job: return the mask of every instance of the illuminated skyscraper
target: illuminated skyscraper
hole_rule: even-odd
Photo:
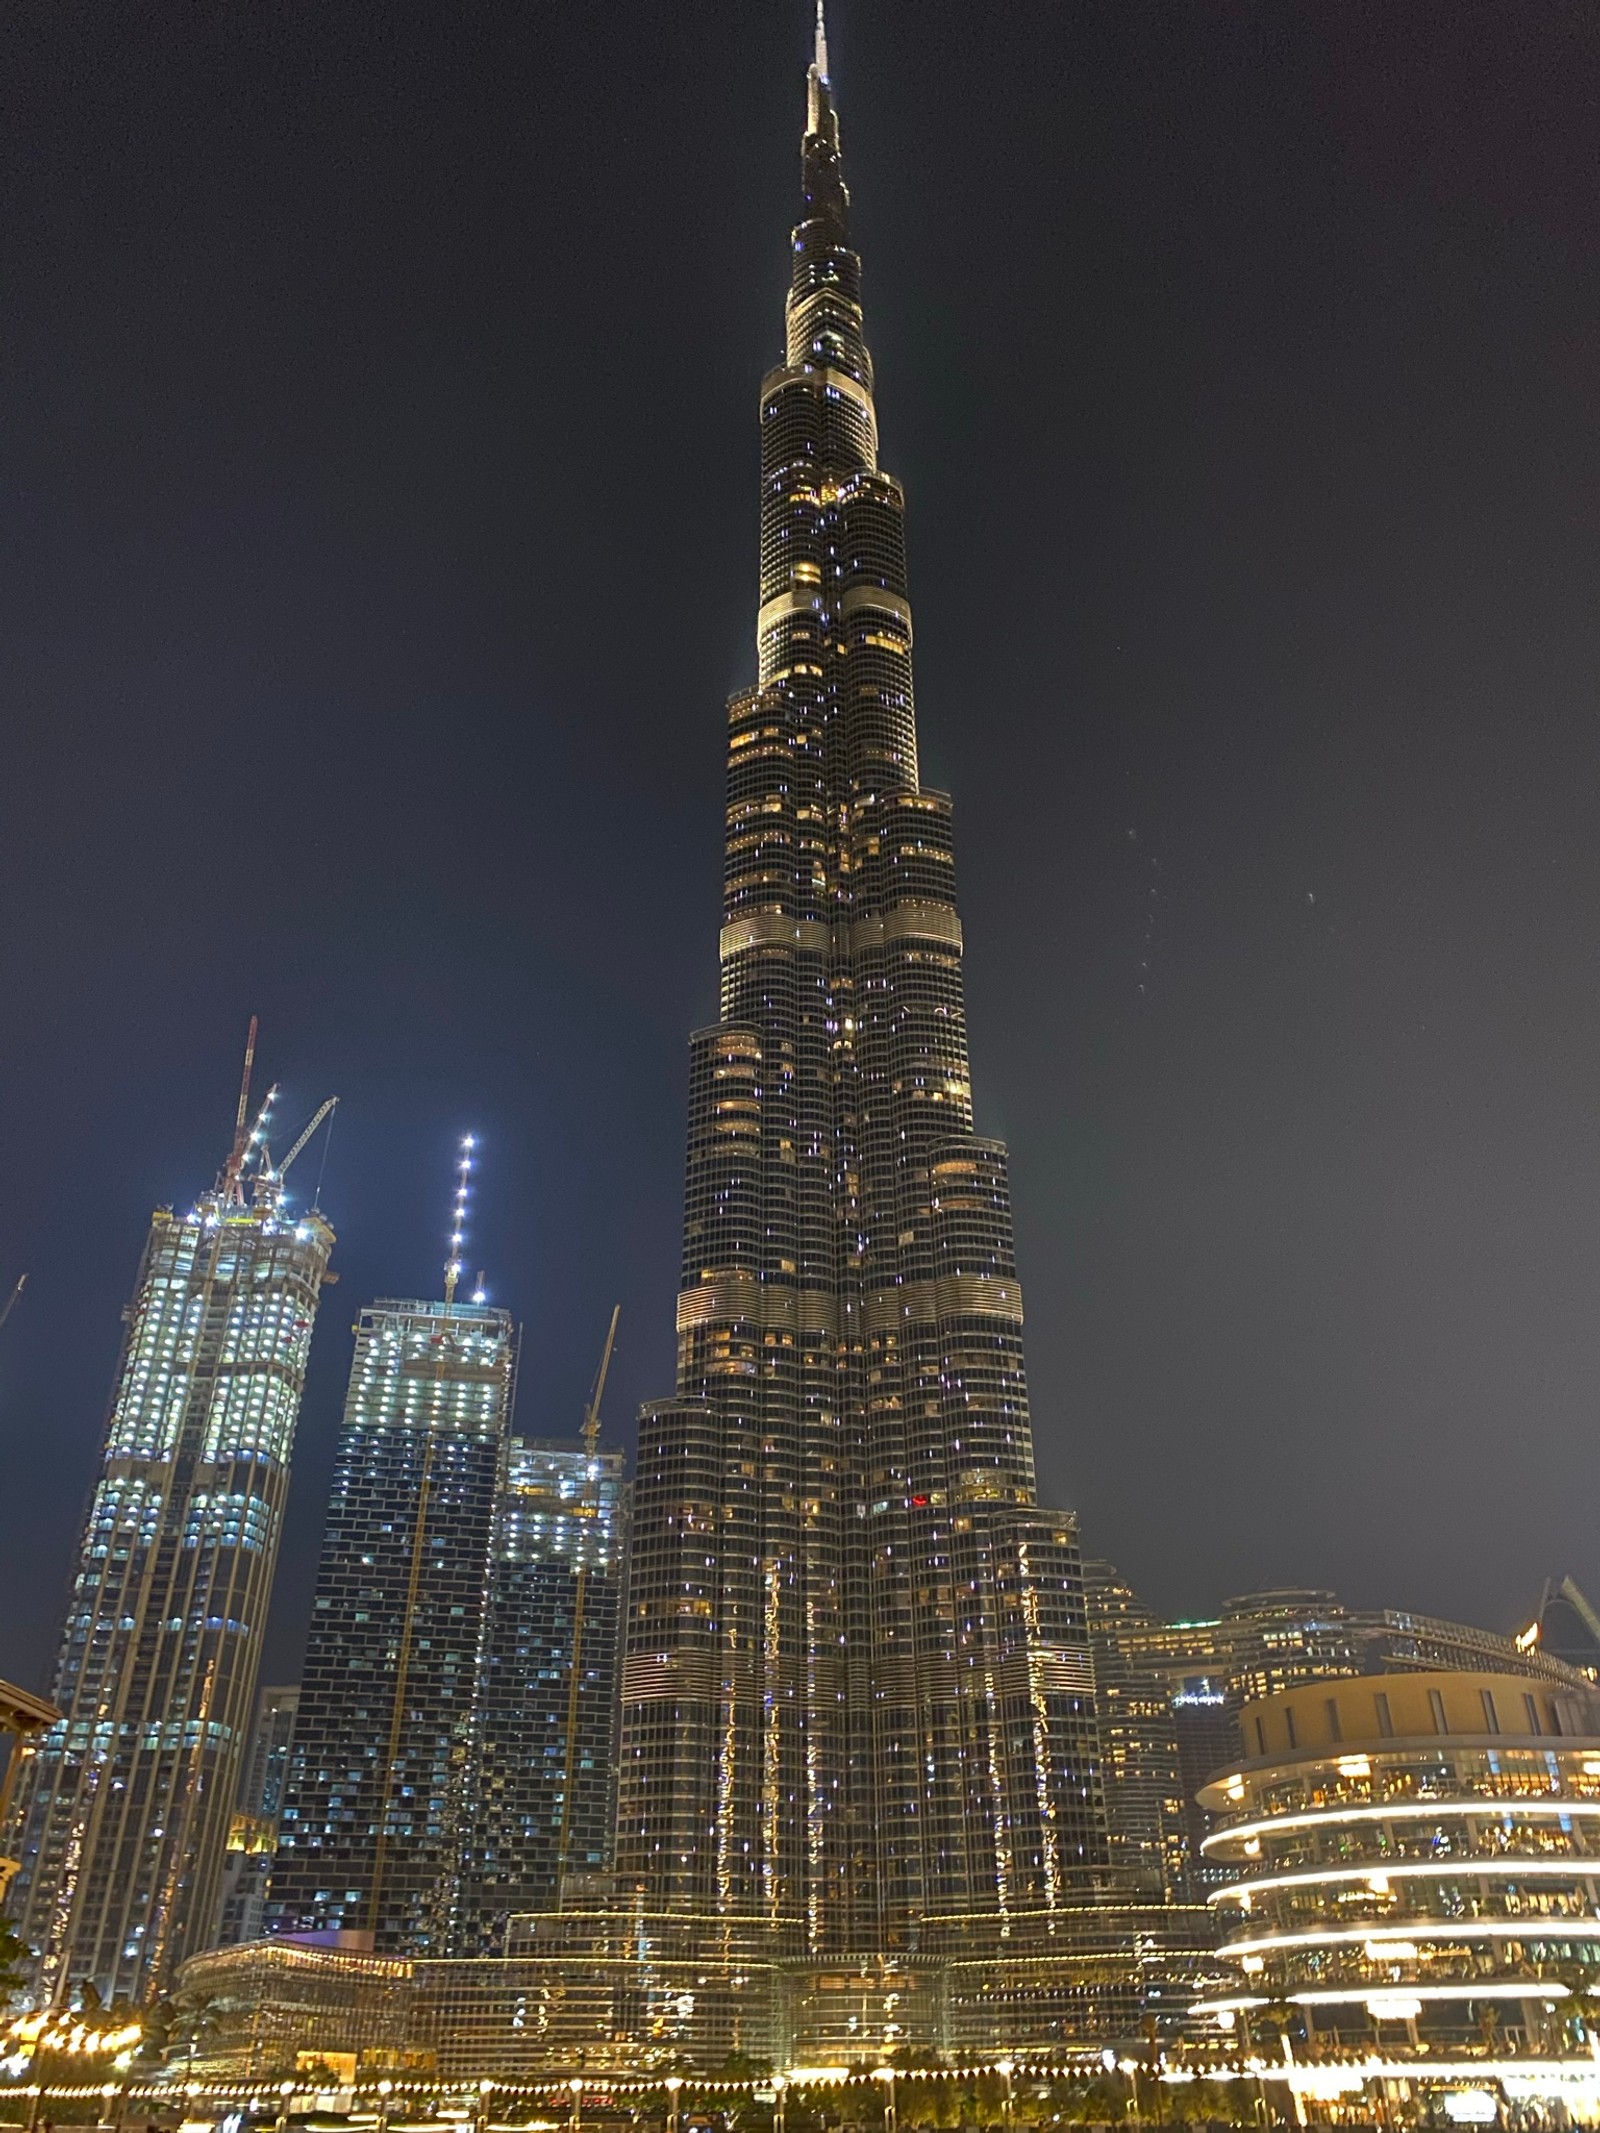
[[[267,1919],[272,1932],[370,1933],[379,1951],[448,1953],[456,1943],[470,1808],[470,1764],[490,1544],[509,1421],[516,1338],[509,1312],[477,1303],[384,1300],[361,1312],[320,1561],[276,1863],[268,1886]]]
[[[693,1038],[676,1395],[641,1418],[624,1678],[617,1878],[654,1906],[756,1927],[775,1951],[893,1955],[963,1944],[984,1926],[1013,1945],[1048,1935],[1107,1867],[1088,1638],[1074,1522],[1037,1504],[1005,1150],[973,1127],[949,800],[919,778],[901,488],[878,464],[875,400],[821,19],[803,143],[803,214],[793,237],[785,360],[762,381],[758,684],[730,702],[720,1020]]]
[[[471,1803],[460,1948],[499,1953],[508,1915],[552,1904],[569,1876],[596,1874],[609,1865],[616,1748],[617,1636],[627,1498],[622,1456],[578,1444],[513,1438],[495,1518],[470,1788]]]
[[[1088,1618],[1094,1654],[1107,1811],[1113,1863],[1125,1870],[1131,1888],[1160,1900],[1179,1901],[1189,1896],[1189,1839],[1177,1717],[1168,1681],[1137,1662],[1140,1642],[1161,1626],[1110,1564],[1091,1558],[1084,1562]]]
[[[18,1785],[9,1849],[22,1860],[7,1908],[36,1957],[34,1991],[39,2003],[64,2002],[81,1983],[138,2000],[164,1989],[181,1959],[210,1943],[217,1921],[224,1859],[252,1712],[311,1332],[334,1235],[319,1214],[292,1215],[266,1150],[267,1112],[247,1128],[248,1060],[233,1149],[216,1186],[186,1214],[156,1211],[130,1306],[98,1482],[88,1515],[52,1694],[66,1715],[31,1747]]]

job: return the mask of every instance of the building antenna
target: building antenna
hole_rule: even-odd
[[[222,1197],[231,1204],[243,1204],[241,1176],[248,1145],[247,1125],[250,1087],[258,1030],[258,1018],[252,1014],[249,1023],[236,1116],[234,1139],[219,1185]]]
[[[457,1167],[457,1186],[453,1206],[450,1240],[450,1256],[445,1265],[445,1301],[447,1313],[453,1308],[457,1287],[464,1267],[459,1253],[464,1241],[469,1175],[473,1166],[473,1151],[476,1145],[475,1137],[467,1134],[460,1143],[461,1152]]]
[[[816,0],[815,45],[815,68],[820,79],[826,82],[829,78],[828,55],[824,9],[824,0]]]

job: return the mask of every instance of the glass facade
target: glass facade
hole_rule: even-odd
[[[459,1302],[379,1301],[361,1312],[318,1574],[290,1772],[266,1910],[272,1932],[367,1932],[380,1952],[449,1952],[458,1934],[470,1832],[472,1743],[497,1490],[506,1452],[515,1351],[513,1322],[505,1310]]]
[[[1137,1661],[1138,1646],[1161,1626],[1109,1564],[1090,1558],[1084,1565],[1089,1620],[1095,1668],[1112,1863],[1122,1868],[1129,1888],[1158,1901],[1184,1901],[1190,1893],[1190,1839],[1179,1737],[1178,1709],[1166,1679]]]
[[[568,1876],[597,1874],[609,1865],[616,1748],[617,1634],[628,1500],[621,1454],[515,1437],[510,1444],[496,1515],[489,1578],[489,1605],[475,1729],[470,1835],[459,1949],[499,1954],[509,1914],[554,1903]]]
[[[25,1751],[7,1845],[22,1860],[8,1906],[21,1938],[35,1951],[33,1993],[40,2003],[63,2001],[82,1984],[139,2000],[166,1989],[180,1960],[215,1937],[225,1855],[250,1724],[311,1334],[334,1234],[320,1215],[290,1216],[270,1172],[247,1192],[239,1173],[242,1137],[223,1182],[184,1216],[163,1208],[154,1217],[131,1304],[98,1481],[87,1517],[52,1694],[66,1715]]]
[[[256,1938],[264,1931],[266,1886],[275,1850],[287,1779],[299,1692],[297,1687],[269,1687],[261,1689],[224,1863],[223,1897],[217,1938],[219,1945],[232,1945]]]
[[[878,463],[877,416],[833,95],[821,45],[810,76],[783,362],[762,381],[757,685],[729,704],[720,1020],[693,1038],[676,1393],[641,1418],[623,1691],[617,1881],[656,1910],[759,1925],[774,1956],[908,1956],[1066,1916],[1094,1896],[1109,1863],[1077,1535],[1070,1516],[1037,1505],[1005,1148],[974,1132],[949,800],[919,777],[901,487]]]

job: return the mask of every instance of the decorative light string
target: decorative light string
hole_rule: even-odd
[[[473,1165],[472,1152],[476,1144],[475,1136],[467,1135],[460,1142],[461,1152],[457,1167],[458,1182],[455,1194],[449,1243],[450,1255],[445,1268],[445,1300],[447,1308],[453,1306],[457,1287],[463,1268],[460,1252],[464,1241],[469,1188],[468,1181]]]

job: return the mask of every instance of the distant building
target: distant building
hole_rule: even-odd
[[[258,1698],[255,1721],[245,1759],[238,1804],[230,1830],[224,1867],[222,1908],[216,1938],[219,1945],[231,1945],[255,1939],[264,1932],[266,1887],[276,1847],[286,1784],[299,1691],[296,1687],[263,1687]]]
[[[1210,1777],[1240,1754],[1239,1713],[1246,1705],[1306,1683],[1397,1671],[1492,1670],[1543,1679],[1563,1688],[1588,1687],[1584,1677],[1528,1634],[1518,1638],[1402,1610],[1350,1610],[1331,1592],[1316,1588],[1287,1588],[1237,1596],[1215,1618],[1162,1622],[1109,1563],[1085,1563],[1102,1719],[1107,1806],[1115,1855],[1144,1875],[1140,1887],[1153,1888],[1153,1862],[1159,1854],[1169,1897],[1201,1901],[1233,1876],[1224,1858],[1204,1843],[1214,1819],[1198,1797]],[[1175,1788],[1180,1806],[1164,1805]]]
[[[1582,2042],[1581,2027],[1564,2039],[1575,1976],[1591,1976],[1600,1960],[1600,1918],[1594,1903],[1596,1834],[1600,1834],[1600,1703],[1591,1692],[1517,1673],[1412,1671],[1309,1683],[1244,1705],[1242,1757],[1207,1785],[1203,1803],[1217,1820],[1206,1847],[1234,1876],[1211,1900],[1227,1924],[1221,1955],[1235,1967],[1235,1983],[1206,2004],[1228,2023],[1288,2002],[1312,2045],[1442,2051],[1510,2047],[1536,2053]]]
[[[500,1953],[509,1914],[553,1904],[569,1876],[600,1873],[609,1862],[615,1787],[617,1652],[627,1497],[622,1455],[549,1440],[512,1438],[496,1509],[489,1569],[489,1604],[478,1691],[459,1952]]]
[[[10,1892],[10,1917],[34,1956],[32,1994],[37,2004],[63,2004],[83,1985],[138,2001],[166,1989],[182,1959],[211,1942],[220,1908],[224,1859],[251,1719],[312,1328],[335,1236],[319,1213],[292,1215],[266,1149],[267,1112],[252,1135],[247,1124],[248,1065],[234,1145],[216,1185],[186,1213],[155,1212],[131,1301],[97,1482],[81,1543],[52,1694],[66,1715],[25,1748],[3,1851],[22,1862]]]
[[[1189,1890],[1189,1836],[1175,1699],[1166,1677],[1140,1661],[1140,1646],[1162,1627],[1122,1577],[1103,1561],[1085,1557],[1084,1576],[1087,1616],[1093,1652],[1112,1866],[1123,1869],[1130,1889],[1158,1900],[1185,1901]]]
[[[361,1312],[318,1574],[288,1783],[266,1909],[271,1932],[366,1933],[379,1953],[449,1952],[456,1944],[470,1831],[472,1749],[481,1648],[486,1629],[486,1574],[509,1425],[516,1338],[509,1312],[476,1303],[384,1300]]]

